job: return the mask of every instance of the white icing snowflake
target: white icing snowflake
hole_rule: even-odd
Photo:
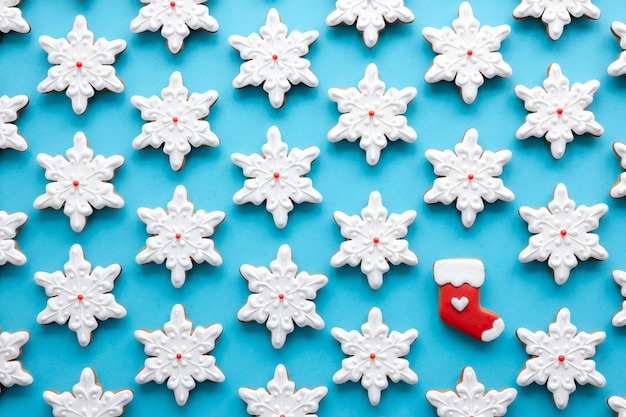
[[[30,26],[27,21],[23,18],[21,10],[17,7],[21,2],[21,0],[0,0],[0,32],[5,33],[12,31],[20,33],[26,33],[30,32]]]
[[[382,311],[375,306],[368,312],[368,321],[361,326],[362,334],[355,330],[349,332],[336,326],[331,332],[333,337],[340,342],[342,351],[350,357],[342,360],[342,366],[333,376],[333,383],[344,383],[350,380],[354,382],[361,380],[361,384],[368,392],[368,397],[371,404],[376,405],[380,402],[381,391],[388,387],[388,378],[394,382],[403,381],[410,384],[416,384],[419,376],[409,368],[409,362],[401,357],[408,354],[412,343],[417,339],[418,333],[416,329],[410,329],[402,333],[395,331],[389,332],[388,326],[382,322]]]
[[[84,368],[81,373],[79,382],[72,387],[72,392],[65,392],[61,393],[51,390],[46,390],[43,395],[44,399],[53,409],[53,416],[59,416],[86,417],[97,416],[118,417],[122,415],[125,407],[133,398],[133,391],[130,389],[124,389],[116,392],[112,391],[107,391],[103,392],[103,387],[98,383],[95,371],[91,368]]]
[[[387,140],[394,141],[400,139],[407,142],[414,142],[417,137],[415,130],[407,125],[407,118],[401,115],[406,112],[408,104],[415,98],[417,91],[414,87],[407,87],[400,90],[391,88],[385,93],[385,83],[380,80],[377,65],[369,64],[366,69],[364,77],[358,84],[359,90],[352,87],[347,89],[339,88],[331,88],[328,92],[330,99],[336,102],[341,113],[338,124],[328,132],[328,138],[332,143],[344,139],[353,142],[360,139],[359,146],[366,151],[366,159],[369,165],[376,165],[379,161],[381,150],[387,146]]]
[[[614,76],[626,75],[626,51],[622,51],[618,56],[617,60],[611,63],[607,69],[607,74]],[[626,24],[616,21],[611,24],[611,30],[614,36],[618,38],[620,48],[624,50],[626,49]]]
[[[598,19],[600,16],[600,10],[589,0],[521,0],[521,3],[513,10],[513,16],[517,19],[530,17],[537,18],[541,18],[544,23],[547,27],[549,36],[552,40],[556,40],[560,38],[563,32],[564,26],[571,23],[571,16],[578,18],[584,16],[593,19]]]
[[[120,39],[109,41],[101,37],[94,43],[94,33],[88,30],[86,19],[81,14],[75,18],[72,31],[68,32],[68,40],[63,38],[55,39],[48,36],[40,36],[39,43],[48,54],[48,62],[56,65],[49,69],[47,77],[38,86],[38,91],[42,93],[66,90],[66,95],[71,99],[73,111],[77,114],[83,114],[87,107],[87,101],[98,91],[105,89],[118,93],[124,91],[124,84],[116,75],[115,70],[112,64],[116,61],[116,56],[124,51],[127,45],[125,41]]]
[[[28,331],[6,332],[0,331],[0,387],[10,387],[16,384],[23,386],[32,384],[33,380],[32,376],[22,368],[22,364],[16,360],[21,354],[21,349],[30,340],[30,335]]]
[[[282,141],[280,131],[275,125],[267,130],[267,143],[262,146],[263,155],[256,154],[246,155],[235,153],[231,156],[233,162],[243,170],[243,174],[250,179],[244,181],[244,187],[236,192],[233,197],[233,203],[238,204],[252,203],[257,206],[266,201],[266,209],[272,214],[275,225],[281,229],[286,226],[288,219],[288,213],[293,210],[293,203],[318,203],[322,201],[322,195],[313,188],[311,179],[303,177],[310,171],[312,162],[316,159],[320,152],[318,147],[310,146],[302,150],[294,148],[288,153],[288,145]]]
[[[463,369],[460,382],[455,387],[456,392],[449,391],[429,390],[426,393],[426,399],[435,408],[439,417],[456,416],[462,417],[469,416],[491,417],[502,416],[506,414],[508,406],[514,401],[517,395],[517,391],[513,388],[507,388],[499,391],[493,390],[488,390],[485,394],[485,388],[483,384],[479,382],[474,369],[468,366]]]
[[[184,39],[190,34],[190,29],[195,30],[202,29],[209,32],[216,32],[219,27],[218,23],[209,13],[209,9],[203,4],[208,0],[140,0],[147,5],[140,8],[139,15],[132,20],[130,26],[132,32],[137,33],[148,31],[155,32],[161,29],[161,34],[166,40],[167,47],[171,53],[177,53],[181,51]]]
[[[479,22],[473,15],[472,8],[468,2],[463,2],[459,9],[459,17],[453,21],[453,28],[447,27],[440,29],[429,27],[424,28],[422,32],[423,36],[432,46],[433,51],[439,54],[434,60],[432,65],[425,74],[425,81],[431,83],[454,80],[456,85],[460,88],[462,97],[465,103],[469,104],[475,101],[479,88],[484,82],[484,78],[492,78],[496,76],[506,78],[512,76],[512,69],[502,58],[501,54],[496,52],[500,47],[501,42],[507,37],[511,30],[508,25],[502,25],[491,27],[486,25],[480,26]]]
[[[613,198],[620,198],[626,196],[626,172],[622,172],[618,178],[617,182],[610,188],[609,195]],[[613,148],[614,152],[620,160],[620,164],[622,169],[626,169],[626,143],[618,142],[613,142]]]
[[[527,360],[516,381],[518,385],[525,386],[534,382],[541,385],[546,384],[547,389],[553,394],[553,399],[557,408],[564,409],[568,405],[569,395],[575,391],[577,383],[582,385],[589,384],[598,387],[603,387],[606,382],[604,376],[597,371],[595,361],[588,359],[595,354],[595,347],[605,339],[605,331],[596,331],[591,333],[581,332],[577,333],[577,328],[570,322],[570,311],[566,308],[561,308],[557,314],[555,322],[550,324],[548,334],[542,331],[533,332],[524,328],[519,328],[516,333],[518,338],[525,346],[526,352],[533,357]]]
[[[138,209],[137,213],[141,221],[145,223],[147,232],[154,235],[146,240],[146,247],[139,252],[136,257],[136,262],[142,264],[153,262],[160,264],[166,261],[166,267],[171,270],[171,281],[175,288],[179,288],[184,284],[187,271],[193,268],[192,260],[198,263],[207,262],[215,267],[222,264],[222,258],[215,248],[213,240],[208,238],[213,235],[215,228],[225,219],[225,213],[221,211],[207,212],[201,209],[194,213],[194,206],[188,199],[187,191],[184,186],[180,185],[175,188],[173,198],[167,205],[167,212],[161,208],[152,209],[143,207]]]
[[[191,390],[196,387],[196,382],[210,381],[215,382],[223,382],[225,377],[221,370],[217,367],[215,357],[207,354],[215,348],[215,342],[222,332],[222,326],[218,324],[213,324],[206,327],[198,326],[192,331],[192,322],[186,318],[184,306],[177,304],[172,308],[170,320],[164,324],[163,330],[159,329],[151,332],[144,330],[135,331],[135,336],[144,346],[144,351],[150,357],[145,360],[144,366],[136,376],[135,381],[141,385],[151,380],[161,384],[167,379],[167,387],[174,392],[175,398],[178,405],[182,406],[186,404]]]
[[[0,211],[0,265],[6,264],[7,262],[14,265],[24,265],[26,262],[26,258],[24,254],[18,250],[17,243],[13,238],[15,238],[18,230],[27,220],[27,214],[20,212],[10,214],[5,211]]]
[[[626,397],[611,396],[607,399],[607,403],[612,410],[616,413],[617,417],[626,417]]]
[[[316,41],[319,35],[318,31],[313,30],[302,33],[296,30],[287,35],[287,26],[282,23],[276,9],[272,8],[268,12],[265,25],[260,28],[261,38],[258,34],[253,33],[246,37],[238,35],[229,36],[229,42],[232,47],[239,51],[242,59],[247,61],[240,66],[240,72],[233,81],[233,86],[238,89],[248,85],[257,86],[263,83],[263,90],[268,93],[271,105],[275,108],[280,108],[285,102],[285,93],[291,89],[291,85],[302,83],[309,87],[317,87],[318,79],[310,69],[310,62],[302,57],[308,53],[309,46]]]
[[[612,273],[612,277],[615,282],[620,286],[621,293],[623,297],[626,297],[626,272],[619,270],[614,270]],[[613,316],[612,321],[613,326],[620,327],[626,325],[626,301],[623,301],[621,307],[620,311]]]
[[[270,263],[270,269],[246,264],[241,266],[240,271],[244,279],[248,281],[249,290],[253,293],[248,298],[246,304],[237,312],[237,318],[242,321],[255,321],[261,324],[265,323],[271,334],[272,345],[277,349],[282,347],[286,340],[287,335],[294,330],[294,322],[300,327],[309,326],[318,330],[324,328],[324,322],[317,312],[315,304],[311,300],[315,298],[319,289],[326,285],[328,278],[322,274],[310,274],[306,272],[297,273],[297,265],[293,262],[291,248],[285,244],[280,246],[276,259]]]
[[[37,321],[41,324],[49,324],[53,322],[60,324],[68,323],[68,327],[77,334],[78,341],[82,347],[90,343],[93,331],[98,327],[98,320],[106,320],[112,318],[119,319],[126,316],[126,309],[116,301],[114,295],[109,292],[113,290],[115,281],[121,273],[121,267],[118,263],[110,265],[105,268],[98,266],[92,271],[90,262],[86,260],[82,247],[78,244],[74,244],[71,248],[69,254],[69,260],[64,266],[64,272],[56,271],[52,273],[42,272],[37,272],[34,277],[37,284],[43,287],[49,297],[46,308],[38,314]]]
[[[439,202],[448,205],[456,200],[456,207],[462,214],[462,223],[467,229],[473,225],[477,214],[484,209],[483,200],[492,203],[498,200],[511,201],[515,198],[513,192],[504,185],[502,180],[496,177],[502,173],[503,167],[513,156],[510,150],[502,150],[494,152],[488,151],[483,152],[482,148],[478,144],[478,132],[472,128],[466,131],[461,142],[455,146],[455,151],[447,150],[441,151],[434,149],[428,149],[424,155],[433,166],[435,174],[441,176],[434,181],[433,187],[424,194],[424,201],[429,204]]]
[[[328,391],[326,387],[322,386],[316,387],[312,389],[302,388],[296,391],[294,382],[290,380],[286,369],[284,365],[280,364],[275,369],[274,378],[267,383],[267,390],[260,388],[256,389],[246,388],[239,388],[238,393],[242,400],[246,402],[247,406],[247,411],[251,416],[262,417],[286,416],[293,417],[316,417],[315,413],[319,406],[319,402],[324,398]]]
[[[410,9],[404,6],[404,0],[336,0],[335,9],[326,17],[326,24],[330,26],[337,26],[341,24],[352,25],[356,22],[356,27],[363,35],[364,43],[370,48],[374,47],[378,40],[379,34],[385,27],[387,23],[391,24],[396,22],[409,23],[413,22],[414,16]]]
[[[538,86],[531,88],[520,85],[515,86],[515,93],[524,103],[524,108],[532,113],[526,116],[525,122],[517,131],[515,136],[519,139],[525,139],[531,137],[544,137],[550,143],[552,157],[559,159],[565,154],[566,144],[574,140],[573,133],[580,135],[587,133],[597,137],[604,133],[603,127],[595,121],[593,113],[584,109],[593,102],[593,96],[601,84],[596,80],[591,80],[583,84],[575,82],[570,89],[569,81],[563,74],[559,65],[555,63],[548,66],[548,76],[543,83],[543,88]]]
[[[409,265],[415,265],[419,262],[416,254],[411,251],[407,240],[401,238],[407,234],[409,225],[415,220],[416,214],[415,210],[408,210],[401,214],[392,213],[387,219],[388,210],[382,205],[382,198],[379,192],[375,191],[369,195],[368,205],[361,210],[361,217],[354,215],[350,216],[337,210],[333,214],[334,219],[341,229],[341,233],[347,240],[341,243],[339,250],[333,256],[330,261],[332,266],[337,268],[347,264],[354,267],[361,264],[361,270],[367,277],[371,289],[379,289],[383,282],[383,274],[390,269],[389,262],[395,265],[403,263]]]
[[[191,150],[191,146],[218,146],[219,138],[211,131],[209,123],[204,119],[209,115],[210,109],[217,100],[219,94],[214,90],[210,90],[203,93],[194,93],[188,98],[188,89],[184,86],[181,73],[177,71],[170,76],[168,87],[164,88],[161,93],[163,100],[156,96],[148,98],[137,96],[130,97],[132,104],[141,111],[142,119],[150,122],[143,125],[141,134],[134,139],[132,143],[133,148],[140,149],[150,146],[157,149],[163,144],[163,152],[169,155],[171,168],[177,171],[182,169],[186,156]]]
[[[76,132],[73,141],[74,146],[66,151],[67,160],[60,155],[53,156],[41,153],[37,155],[37,161],[46,170],[45,175],[46,179],[53,181],[46,185],[46,191],[35,200],[34,207],[38,209],[52,208],[57,210],[63,208],[64,214],[70,218],[71,228],[76,232],[82,231],[86,224],[86,218],[92,214],[94,209],[109,207],[118,209],[124,206],[124,201],[115,191],[113,185],[107,182],[113,178],[116,169],[123,165],[125,159],[120,155],[114,155],[110,157],[105,157],[101,155],[94,156],[93,150],[88,147],[87,139],[83,132]]]
[[[528,223],[528,231],[536,235],[530,237],[528,246],[522,250],[519,256],[519,260],[526,263],[535,260],[543,262],[548,259],[548,266],[553,270],[555,282],[560,285],[566,282],[572,269],[578,264],[576,257],[582,261],[592,258],[598,260],[604,260],[608,258],[608,253],[599,243],[599,235],[588,232],[595,230],[599,224],[599,220],[608,212],[608,206],[602,203],[588,207],[583,205],[576,207],[575,202],[569,198],[567,189],[564,184],[558,184],[555,188],[552,201],[549,202],[547,208],[543,207],[536,209],[524,205],[519,209],[519,213],[523,220]]]
[[[12,97],[4,96],[0,97],[0,149],[12,149],[20,151],[25,151],[28,147],[26,140],[19,134],[17,126],[11,123],[17,119],[19,111],[28,105],[29,101],[28,97],[24,95],[19,95]]]

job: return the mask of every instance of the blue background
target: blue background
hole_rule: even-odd
[[[474,366],[481,381],[491,388],[517,387],[518,395],[507,416],[612,416],[604,400],[610,395],[626,395],[626,329],[613,328],[609,321],[623,301],[610,271],[625,268],[624,243],[626,200],[612,200],[607,193],[621,171],[610,144],[624,139],[625,77],[609,77],[605,70],[621,51],[609,28],[613,20],[626,20],[626,9],[617,1],[595,0],[602,12],[600,20],[576,19],[558,41],[551,41],[539,19],[514,20],[511,14],[518,1],[480,0],[471,4],[482,25],[511,24],[512,31],[500,50],[514,72],[512,78],[487,80],[473,105],[464,105],[454,83],[425,84],[423,76],[435,55],[420,33],[424,26],[450,26],[461,2],[405,0],[416,17],[413,23],[387,26],[374,49],[367,49],[355,27],[327,28],[325,18],[335,5],[332,0],[209,0],[208,7],[221,26],[217,33],[192,32],[179,55],[171,55],[159,33],[132,34],[128,26],[143,4],[136,0],[99,1],[95,0],[25,1],[20,7],[33,29],[28,35],[12,33],[0,37],[0,95],[27,94],[31,101],[16,123],[31,147],[25,152],[0,150],[0,210],[28,212],[29,220],[16,237],[29,262],[25,265],[0,267],[0,326],[6,331],[28,330],[32,335],[20,359],[36,380],[29,386],[4,389],[0,395],[0,416],[50,416],[51,410],[41,397],[44,390],[70,391],[84,366],[93,366],[106,390],[133,389],[136,395],[124,415],[130,417],[161,415],[198,416],[246,415],[245,405],[236,394],[239,387],[265,387],[278,363],[284,363],[298,387],[326,386],[330,389],[319,410],[319,416],[435,416],[435,410],[424,400],[427,389],[453,389],[464,366]],[[236,313],[250,294],[237,269],[244,263],[268,266],[282,243],[288,243],[301,270],[328,274],[329,281],[315,300],[327,327],[321,331],[297,328],[280,351],[271,347],[268,329],[259,324],[237,322]],[[606,388],[578,387],[565,411],[557,411],[545,386],[516,387],[515,379],[528,357],[514,333],[518,327],[547,330],[559,307],[569,307],[574,325],[583,331],[604,330],[608,335],[594,359],[607,380]],[[546,263],[521,264],[516,258],[528,241],[527,224],[516,214],[520,206],[545,207],[559,181],[565,183],[577,204],[608,203],[609,210],[597,231],[610,256],[606,262],[581,262],[565,285],[557,286]],[[143,346],[132,336],[135,328],[161,329],[175,303],[182,303],[195,326],[218,322],[225,327],[213,353],[226,376],[224,384],[199,383],[185,407],[178,407],[166,385],[135,384],[134,377],[144,362]],[[376,63],[388,87],[416,86],[418,94],[405,115],[419,135],[415,144],[391,143],[383,152],[378,166],[370,167],[357,143],[330,143],[325,137],[340,115],[327,96],[328,88],[356,86],[369,62]],[[165,207],[177,184],[184,184],[197,209],[226,211],[226,219],[213,236],[225,263],[220,267],[195,265],[182,289],[173,288],[165,265],[136,265],[134,258],[148,236],[136,215],[137,207]],[[269,127],[277,124],[290,147],[318,146],[322,151],[309,176],[324,198],[323,203],[296,205],[285,230],[278,230],[263,207],[233,205],[231,198],[245,179],[230,159],[232,152],[259,153]],[[128,311],[127,318],[102,322],[88,347],[82,348],[67,326],[37,324],[36,317],[48,299],[33,279],[34,272],[62,270],[73,243],[80,243],[93,266],[120,263],[124,269],[112,292]],[[112,182],[126,203],[122,210],[103,209],[91,216],[83,233],[74,233],[62,211],[33,209],[32,203],[45,189],[44,170],[35,162],[37,153],[64,154],[78,130],[84,131],[97,155],[122,154],[127,160]],[[320,36],[307,56],[320,82],[318,88],[293,87],[283,108],[273,109],[261,88],[233,89],[231,83],[242,61],[227,41],[229,35],[258,32],[270,7],[276,7],[290,30],[319,30]],[[452,149],[469,127],[476,128],[484,150],[510,149],[514,156],[501,177],[516,196],[514,202],[489,204],[471,229],[465,229],[454,206],[426,205],[421,198],[436,176],[423,154],[429,148]],[[131,95],[159,95],[174,70],[180,70],[190,92],[216,89],[220,96],[208,119],[221,141],[220,147],[193,149],[181,172],[174,172],[160,149],[133,150],[131,144],[144,122],[130,102]],[[96,37],[126,39],[128,48],[114,64],[127,89],[122,93],[98,92],[84,115],[74,115],[65,93],[38,94],[36,87],[51,67],[38,43],[38,36],[66,37],[77,14],[83,14]],[[517,140],[514,135],[527,113],[513,91],[514,85],[540,86],[551,62],[558,62],[571,82],[598,79],[602,85],[589,108],[606,130],[602,138],[576,137],[561,160],[553,160],[543,139]],[[379,190],[390,213],[416,209],[418,217],[406,236],[420,260],[416,267],[392,266],[379,290],[371,290],[359,268],[330,268],[329,260],[343,240],[331,212],[359,213],[372,190]],[[383,392],[380,405],[372,408],[360,383],[333,384],[332,376],[345,356],[329,333],[331,328],[359,329],[372,306],[379,306],[391,330],[419,329],[419,336],[407,357],[420,379],[416,385],[393,384]],[[432,277],[432,262],[447,257],[480,257],[488,270],[481,302],[502,316],[507,328],[499,339],[485,345],[441,323],[437,313],[437,286]]]

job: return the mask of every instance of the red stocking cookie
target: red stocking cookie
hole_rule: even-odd
[[[467,334],[484,342],[488,342],[497,338],[504,329],[504,321],[495,313],[482,307],[480,303],[480,296],[479,291],[484,282],[485,275],[484,264],[480,259],[458,258],[453,258],[436,261],[433,266],[433,272],[436,283],[440,286],[439,297],[439,315],[444,322]]]

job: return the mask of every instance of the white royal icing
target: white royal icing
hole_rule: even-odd
[[[196,386],[196,382],[210,381],[219,383],[224,381],[225,377],[221,370],[217,367],[215,357],[208,354],[215,348],[215,342],[222,332],[222,326],[218,324],[213,324],[206,327],[198,326],[192,331],[192,322],[186,318],[184,306],[177,304],[171,310],[170,321],[164,323],[163,330],[159,329],[154,331],[136,330],[134,335],[144,346],[144,351],[149,356],[145,361],[144,366],[135,377],[137,383],[142,384],[152,381],[160,384],[167,380],[167,387],[174,392],[176,401],[179,406],[185,405],[188,399],[190,391]]]
[[[436,409],[439,416],[466,416],[497,417],[505,415],[508,407],[515,399],[517,395],[517,391],[513,388],[507,388],[499,390],[489,390],[485,393],[485,386],[478,380],[474,369],[468,366],[463,369],[459,383],[455,387],[455,392],[448,390],[444,391],[434,390],[428,390],[426,393],[426,399]]]
[[[85,346],[90,343],[93,331],[98,327],[98,320],[119,319],[126,316],[126,309],[116,301],[115,296],[109,292],[113,290],[115,281],[121,273],[121,265],[113,264],[103,268],[98,266],[92,271],[90,262],[86,260],[82,247],[78,244],[74,244],[69,251],[69,260],[64,266],[64,271],[56,271],[52,273],[42,272],[35,273],[35,282],[44,288],[47,296],[49,297],[46,308],[37,315],[37,322],[41,324],[49,324],[55,322],[59,324],[68,323],[68,327],[75,332],[81,346]]]
[[[409,384],[417,384],[418,376],[409,366],[409,362],[401,357],[408,354],[412,343],[417,339],[418,333],[417,329],[410,329],[402,333],[395,331],[389,332],[389,328],[382,320],[382,313],[379,308],[375,307],[368,312],[368,321],[361,326],[361,333],[355,330],[349,331],[336,327],[332,329],[331,333],[334,338],[341,343],[341,350],[350,357],[342,360],[341,368],[333,376],[333,381],[337,384],[344,383],[349,380],[355,382],[361,380],[361,384],[368,392],[368,397],[371,404],[375,406],[379,403],[382,391],[388,387],[388,378],[395,382],[403,381]]]
[[[626,172],[622,172],[618,178],[617,182],[610,188],[609,195],[613,198],[620,198],[626,196]],[[618,142],[613,142],[613,148],[614,152],[620,160],[620,166],[626,170],[626,143]]]
[[[626,417],[626,397],[610,396],[607,400],[608,406],[616,413],[616,417]]]
[[[565,153],[566,145],[574,139],[573,133],[580,135],[587,133],[597,137],[604,133],[603,127],[595,121],[593,113],[584,109],[593,102],[593,96],[600,86],[599,80],[591,80],[583,84],[575,82],[570,89],[569,81],[563,74],[559,65],[555,63],[548,66],[548,76],[543,83],[543,88],[538,86],[531,88],[520,85],[515,86],[515,93],[524,103],[524,108],[532,113],[526,116],[525,122],[517,131],[515,136],[519,139],[525,139],[531,137],[544,137],[550,143],[552,156],[556,159],[560,159]]]
[[[214,90],[209,90],[203,93],[193,93],[188,98],[188,90],[183,84],[182,74],[176,70],[170,77],[168,87],[164,88],[161,93],[162,99],[156,96],[148,98],[140,96],[131,96],[131,103],[141,111],[141,116],[144,120],[150,122],[143,125],[141,134],[134,139],[132,143],[133,148],[140,149],[150,146],[157,149],[163,144],[163,152],[169,155],[170,165],[172,169],[177,171],[182,169],[186,156],[191,150],[191,146],[219,146],[219,138],[211,131],[209,123],[205,119],[209,114],[211,108],[218,98],[218,93]]]
[[[413,87],[407,87],[400,90],[392,88],[385,92],[385,83],[380,80],[377,65],[370,64],[366,68],[364,78],[358,83],[358,90],[352,87],[346,89],[340,88],[331,88],[328,92],[330,99],[337,103],[339,112],[344,113],[340,117],[337,125],[328,132],[328,138],[332,143],[344,139],[353,142],[360,139],[359,146],[366,151],[366,159],[369,165],[376,165],[379,161],[381,150],[385,148],[388,140],[395,141],[399,139],[408,142],[414,142],[417,137],[415,130],[408,125],[406,117],[402,116],[406,111],[408,105],[415,97],[418,91]]]
[[[356,27],[363,35],[363,39],[366,45],[371,48],[375,46],[378,40],[379,34],[385,27],[387,23],[391,24],[396,22],[409,23],[413,22],[414,16],[411,10],[404,6],[404,0],[379,0],[375,2],[368,0],[336,0],[335,9],[326,17],[326,24],[330,26],[337,26],[341,24],[352,25],[356,22]]]
[[[612,277],[615,282],[620,286],[620,290],[622,297],[626,297],[626,271],[618,270],[614,270],[612,273]],[[621,307],[620,311],[615,314],[612,319],[612,324],[617,327],[621,327],[626,325],[626,301],[623,301]]]
[[[26,141],[18,132],[17,126],[11,123],[17,119],[20,110],[27,106],[29,102],[29,98],[24,95],[18,95],[13,97],[4,96],[0,97],[0,149],[13,149],[19,151],[23,151],[27,149],[28,145]]]
[[[291,248],[285,244],[280,246],[276,259],[270,263],[270,269],[244,264],[240,269],[243,278],[247,280],[249,289],[252,293],[248,298],[245,305],[238,311],[237,318],[242,321],[255,321],[261,324],[265,323],[271,334],[272,345],[277,349],[282,347],[286,340],[287,335],[294,330],[294,322],[300,327],[309,326],[318,330],[324,328],[324,321],[316,311],[316,306],[312,300],[316,297],[317,293],[328,281],[327,276],[322,274],[310,274],[306,272],[297,273],[297,265],[293,262]]]
[[[390,269],[389,263],[396,265],[403,263],[409,265],[415,265],[419,262],[416,254],[409,249],[408,241],[402,238],[407,235],[408,229],[415,219],[417,213],[413,210],[408,210],[401,214],[393,213],[387,218],[388,211],[382,204],[382,198],[379,192],[375,191],[370,194],[367,206],[361,210],[361,217],[354,215],[350,216],[340,211],[335,211],[333,215],[335,222],[341,227],[341,233],[347,240],[341,243],[338,252],[333,255],[330,262],[333,267],[337,268],[347,264],[354,267],[360,264],[362,272],[366,275],[369,284],[372,289],[379,289],[383,282],[383,274]]]
[[[94,42],[94,33],[88,29],[86,20],[82,15],[78,15],[75,19],[72,30],[68,34],[68,40],[61,38],[57,39],[47,36],[40,36],[39,41],[40,45],[48,54],[48,62],[56,65],[48,70],[47,76],[37,87],[39,92],[44,93],[54,91],[66,91],[66,95],[71,99],[73,111],[77,114],[85,113],[89,99],[98,91],[105,89],[118,93],[124,91],[124,84],[116,75],[115,70],[112,64],[116,61],[116,56],[124,51],[127,45],[125,41],[120,39],[111,41],[101,38]]]
[[[501,54],[497,52],[501,43],[510,33],[510,26],[504,25],[493,27],[485,25],[481,26],[478,20],[474,16],[469,2],[463,2],[459,9],[459,17],[453,21],[452,28],[446,27],[439,29],[428,27],[424,28],[422,32],[423,36],[432,46],[433,51],[439,54],[434,60],[432,65],[425,74],[425,81],[431,83],[454,80],[456,85],[460,88],[463,101],[469,104],[475,101],[478,93],[478,89],[484,82],[484,78],[492,78],[496,76],[506,78],[512,76],[512,69],[502,58]]]
[[[519,328],[516,333],[518,338],[525,346],[526,352],[533,357],[527,360],[524,367],[517,377],[516,383],[521,386],[525,386],[534,382],[541,385],[545,384],[547,388],[553,395],[553,400],[558,409],[563,409],[567,407],[570,394],[576,390],[576,383],[581,385],[588,384],[598,387],[603,387],[606,382],[604,376],[596,370],[596,363],[588,358],[592,357],[595,353],[595,347],[605,339],[606,334],[602,331],[595,331],[591,333],[577,332],[577,328],[570,322],[570,311],[566,308],[561,308],[557,314],[555,322],[550,324],[548,334],[540,330],[533,333],[529,329]]]
[[[132,20],[130,26],[132,32],[137,33],[148,31],[155,32],[161,29],[161,34],[166,40],[167,47],[171,53],[178,53],[182,49],[184,40],[190,33],[190,29],[195,30],[202,29],[209,32],[216,32],[219,27],[218,23],[209,13],[209,9],[203,4],[208,0],[140,0],[147,4],[140,9],[139,15]]]
[[[16,238],[17,231],[27,220],[27,216],[24,212],[9,213],[5,211],[0,211],[0,266],[9,263],[15,265],[24,265],[26,262],[26,256],[18,249],[16,241],[12,238]]]
[[[103,391],[103,387],[98,383],[95,372],[92,368],[84,368],[81,373],[79,382],[73,386],[72,392],[67,392],[59,393],[53,390],[46,390],[43,395],[44,399],[53,409],[53,416],[97,416],[118,417],[122,415],[125,407],[133,398],[133,391],[130,389],[124,389],[116,392],[112,391]]]
[[[521,0],[521,3],[513,10],[513,16],[517,19],[530,17],[535,18],[540,18],[547,27],[549,36],[552,40],[556,40],[560,38],[563,32],[564,26],[570,23],[572,16],[578,18],[584,16],[593,19],[598,19],[600,16],[600,9],[590,2],[592,0]]]
[[[32,384],[34,378],[25,370],[24,370],[20,361],[16,360],[21,354],[21,349],[30,340],[30,335],[28,331],[7,332],[0,330],[0,387],[10,387],[14,385],[19,385],[24,386]]]
[[[38,209],[52,208],[57,210],[63,208],[64,214],[70,218],[71,228],[76,232],[82,231],[86,223],[86,218],[92,214],[94,209],[100,209],[107,207],[119,209],[124,205],[123,199],[115,193],[114,186],[106,181],[113,179],[116,170],[124,164],[124,158],[120,155],[105,157],[101,155],[94,156],[93,150],[88,147],[87,139],[83,132],[77,132],[73,140],[74,146],[66,151],[67,160],[61,155],[53,156],[41,153],[37,155],[37,161],[46,170],[45,177],[52,182],[46,185],[45,193],[39,196],[34,202],[34,207]]]
[[[160,264],[166,261],[166,267],[171,270],[171,281],[175,288],[179,288],[184,284],[187,271],[193,268],[193,261],[200,263],[206,262],[214,266],[220,266],[223,261],[221,256],[215,249],[214,241],[208,238],[213,235],[215,228],[222,223],[225,217],[225,213],[221,211],[211,211],[199,210],[194,213],[194,206],[188,199],[187,191],[184,186],[180,185],[175,188],[173,198],[167,205],[168,212],[159,207],[154,209],[142,207],[137,210],[138,217],[145,223],[147,232],[154,235],[146,240],[146,246],[136,255],[136,262],[142,264],[153,262]]]
[[[611,63],[607,69],[607,72],[609,75],[616,76],[626,75],[626,51],[623,51],[618,55],[618,59]],[[616,21],[611,24],[611,30],[614,36],[618,38],[620,49],[625,50],[626,48],[626,24]]]
[[[318,79],[310,69],[310,61],[301,57],[308,53],[309,46],[316,41],[319,35],[318,31],[313,30],[302,33],[296,30],[287,35],[287,26],[281,22],[280,17],[276,9],[272,8],[268,12],[265,25],[260,28],[260,35],[253,33],[246,37],[238,35],[229,36],[229,42],[232,47],[240,52],[241,59],[247,60],[240,66],[240,72],[233,81],[233,86],[238,89],[248,85],[257,86],[263,83],[263,90],[268,93],[271,105],[275,108],[280,108],[285,102],[285,93],[291,89],[291,85],[302,83],[310,87],[317,87]]]
[[[583,261],[591,258],[599,260],[604,260],[608,258],[608,253],[599,243],[599,235],[588,232],[595,230],[599,224],[599,220],[608,212],[608,205],[601,203],[588,207],[583,205],[576,207],[575,202],[569,198],[567,189],[564,184],[558,184],[555,188],[552,201],[545,207],[535,209],[524,205],[519,209],[519,213],[523,220],[528,223],[528,230],[535,235],[530,237],[528,245],[519,255],[520,262],[543,261],[548,260],[548,265],[553,271],[555,282],[560,285],[565,283],[569,277],[571,271],[578,263],[576,258]]]
[[[513,192],[505,186],[502,180],[496,177],[502,173],[503,167],[513,157],[510,150],[500,150],[495,152],[485,151],[478,144],[478,132],[472,128],[466,131],[460,143],[456,145],[454,152],[447,150],[441,151],[434,149],[428,149],[424,155],[433,166],[435,174],[441,176],[434,181],[432,187],[424,195],[424,202],[431,204],[438,202],[448,205],[456,200],[456,209],[461,212],[463,225],[468,228],[474,224],[477,213],[481,212],[484,208],[483,200],[492,203],[498,200],[511,201],[515,198]]]
[[[12,31],[20,33],[26,33],[30,32],[30,26],[27,21],[23,18],[21,10],[17,7],[21,2],[21,0],[0,0],[0,32],[5,33]]]
[[[322,201],[322,195],[312,187],[312,180],[303,176],[310,171],[312,162],[316,159],[320,152],[319,148],[315,146],[310,146],[302,150],[297,148],[288,151],[288,145],[282,141],[280,131],[275,125],[267,130],[267,143],[262,146],[263,155],[255,154],[247,155],[235,153],[231,156],[233,163],[243,169],[243,174],[250,179],[245,180],[243,188],[237,191],[233,197],[233,203],[238,204],[252,203],[257,206],[266,201],[266,209],[272,214],[275,225],[281,229],[287,225],[288,215],[293,209],[293,203],[318,203]]]
[[[433,273],[435,281],[438,285],[442,286],[448,284],[452,284],[455,288],[467,284],[475,288],[479,288],[484,284],[485,276],[485,269],[484,264],[480,259],[466,258],[451,258],[438,260],[433,265]]]
[[[320,401],[324,398],[328,391],[327,387],[319,386],[312,389],[302,388],[295,390],[295,383],[290,380],[286,369],[284,365],[280,364],[275,368],[273,379],[268,382],[266,390],[262,388],[255,389],[240,387],[238,393],[242,400],[246,402],[247,406],[247,412],[252,416],[264,417],[277,416],[302,417],[315,417],[315,413],[318,409]]]

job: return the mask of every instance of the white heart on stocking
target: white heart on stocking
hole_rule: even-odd
[[[464,296],[460,298],[454,297],[450,300],[452,305],[457,311],[461,312],[466,308],[469,303],[469,299]]]

